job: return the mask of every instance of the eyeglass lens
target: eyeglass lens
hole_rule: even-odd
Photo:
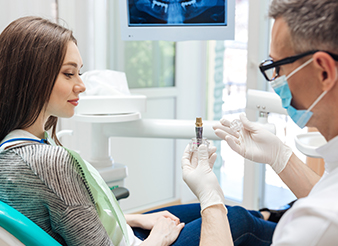
[[[265,74],[268,79],[268,80],[272,80],[277,76],[278,76],[280,68],[278,65],[277,67],[273,67],[265,70],[264,71]],[[263,66],[266,66],[272,64],[273,62],[272,60],[268,60],[263,63]]]

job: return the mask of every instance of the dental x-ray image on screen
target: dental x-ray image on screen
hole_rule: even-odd
[[[195,40],[225,40],[234,38],[234,22],[235,0],[119,0],[122,39],[127,40],[168,40],[172,41]]]
[[[129,0],[129,26],[138,25],[161,25],[165,24],[170,25],[208,25],[212,24],[217,25],[227,25],[226,10],[226,4],[224,0]]]

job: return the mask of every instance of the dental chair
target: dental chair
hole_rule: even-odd
[[[37,246],[43,246],[47,245],[52,246],[62,246],[56,240],[25,216],[10,206],[0,201],[0,245],[12,246],[16,245]]]
[[[0,245],[3,246],[61,246],[57,241],[46,232],[24,215],[15,209],[1,201],[0,202]],[[119,187],[112,190],[117,200],[123,199],[129,197],[129,191],[123,187]]]

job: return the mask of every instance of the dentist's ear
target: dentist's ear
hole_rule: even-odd
[[[313,61],[315,66],[318,70],[319,71],[318,76],[319,82],[320,80],[321,86],[323,91],[329,91],[337,82],[338,84],[338,70],[336,66],[336,62],[329,54],[325,52],[319,51],[320,52],[316,52],[313,56]]]

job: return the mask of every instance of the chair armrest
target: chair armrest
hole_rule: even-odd
[[[124,199],[128,197],[130,193],[129,194],[129,190],[123,187],[117,187],[113,189],[112,190],[112,191],[117,200]]]

